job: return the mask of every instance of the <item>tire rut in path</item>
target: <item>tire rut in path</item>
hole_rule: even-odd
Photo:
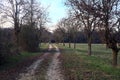
[[[27,68],[27,73],[21,73],[19,74],[19,78],[16,79],[18,80],[35,80],[35,70],[36,70],[39,65],[40,67],[41,62],[45,59],[45,56],[46,58],[48,54],[51,54],[49,53],[45,53],[44,55],[39,58],[41,59],[39,59],[33,63],[30,67]],[[49,45],[49,50],[48,48],[49,52],[52,48],[52,45]]]
[[[60,63],[59,58],[58,58],[60,54],[60,52],[57,46],[53,45],[55,47],[56,51],[56,52],[53,57],[53,59],[49,67],[48,68],[47,75],[46,76],[46,80],[64,80],[62,73],[61,75]]]

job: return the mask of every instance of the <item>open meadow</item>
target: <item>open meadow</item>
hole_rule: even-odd
[[[67,43],[66,46],[61,45],[63,44],[58,44],[59,48],[61,49],[61,53],[62,53],[60,58],[62,62],[62,67],[64,70],[65,79],[68,80],[119,80],[120,78],[120,53],[119,51],[118,58],[118,65],[115,69],[115,67],[112,67],[112,51],[110,49],[106,49],[106,46],[103,44],[92,44],[92,56],[88,56],[87,53],[87,44],[78,44],[76,45],[76,49],[73,48],[73,43],[71,48],[70,49]]]

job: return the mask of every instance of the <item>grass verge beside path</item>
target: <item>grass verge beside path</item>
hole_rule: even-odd
[[[17,55],[13,56],[7,58],[7,60],[5,64],[0,66],[0,79],[5,80],[15,80],[15,79],[19,74],[19,73],[23,72],[26,68],[27,67],[29,66],[42,55],[43,55],[43,54],[46,50],[47,52],[48,44],[42,44],[41,49],[41,50],[42,51],[33,53],[29,52],[22,52],[21,55]]]
[[[100,57],[99,58],[96,56],[88,56],[77,50],[59,45],[59,46],[61,49],[61,53],[62,53],[60,57],[60,58],[62,62],[62,67],[64,71],[64,74],[66,78],[65,80],[119,80],[120,78],[120,68],[113,68],[110,63],[109,58],[107,61],[107,58],[104,58],[104,59]]]

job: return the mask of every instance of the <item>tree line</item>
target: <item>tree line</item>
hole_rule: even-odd
[[[87,38],[84,32],[85,31],[79,31],[75,34],[77,34],[76,38],[72,39],[74,38],[70,39],[69,39],[70,37],[69,38],[67,31],[64,35],[66,36],[63,37],[63,33],[62,33],[61,29],[58,28],[54,30],[53,37],[53,42],[59,43],[63,43],[63,47],[64,45],[64,43],[69,43],[69,40],[72,40],[71,41],[71,43],[87,43]],[[94,31],[92,34],[92,43],[97,44],[102,44],[103,43],[101,39],[100,38],[100,32]],[[73,37],[72,35],[69,36]],[[75,35],[74,33],[73,35]],[[63,40],[61,39],[63,38]],[[58,37],[58,35],[59,35],[59,36]],[[118,36],[118,38],[119,38],[119,37]]]

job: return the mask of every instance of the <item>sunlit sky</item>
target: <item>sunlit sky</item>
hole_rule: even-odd
[[[50,19],[51,23],[48,24],[48,25],[51,30],[55,27],[53,27],[58,21],[59,20],[64,17],[66,16],[67,10],[66,12],[67,9],[65,5],[64,6],[64,1],[66,0],[39,0],[44,7],[48,7],[48,10],[47,10],[49,13],[49,17],[51,20]],[[51,28],[51,26],[52,26],[52,27]]]
[[[67,15],[67,9],[65,5],[64,4],[65,0],[35,0],[39,2],[40,2],[43,7],[48,9],[47,10],[48,14],[49,13],[48,17],[50,18],[49,22],[50,21],[47,25],[47,28],[50,30],[54,30],[55,29],[54,25],[56,25],[56,24],[59,20]],[[6,25],[4,26],[6,27],[11,27],[12,26],[10,22],[9,22],[7,23],[6,23],[0,26]]]

